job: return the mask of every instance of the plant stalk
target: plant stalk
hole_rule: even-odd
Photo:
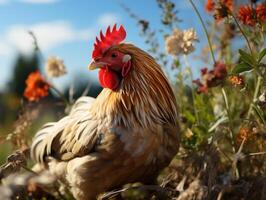
[[[236,18],[232,12],[231,15],[233,18],[238,28],[244,37],[246,41],[251,54],[252,56],[253,54],[253,52],[249,41],[247,36],[238,22]]]
[[[49,86],[52,88],[50,89],[53,89],[58,96],[63,100],[67,108],[68,106],[69,108],[70,104],[66,98],[61,92],[62,91],[60,91],[55,87],[53,85]]]
[[[209,34],[208,33],[207,29],[201,16],[197,8],[192,0],[189,0],[189,1],[196,13],[200,20],[201,24],[203,28],[208,41],[208,43],[210,50],[213,62],[215,64],[216,62],[213,49],[212,46]]]
[[[248,114],[247,113],[247,118],[250,119],[251,114],[252,110],[252,106],[255,101],[256,101],[259,91],[260,85],[262,80],[261,76],[258,76],[258,79],[256,85],[254,94],[253,99],[249,107]]]

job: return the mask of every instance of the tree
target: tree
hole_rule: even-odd
[[[30,56],[26,56],[22,54],[19,55],[16,60],[14,65],[14,69],[12,77],[9,83],[9,88],[10,92],[12,92],[18,95],[18,96],[22,96],[25,88],[25,81],[30,73],[39,69],[39,63],[40,65],[38,54],[36,53],[34,53]]]

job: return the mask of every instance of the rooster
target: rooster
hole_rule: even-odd
[[[105,35],[100,31],[100,39],[96,38],[92,55],[92,61],[89,66],[90,70],[99,69],[99,81],[103,89],[96,99],[89,97],[82,97],[76,101],[69,115],[56,122],[47,124],[36,134],[31,147],[31,156],[39,165],[43,166],[59,179],[66,183],[77,200],[88,200],[95,199],[101,193],[121,186],[127,183],[140,182],[147,184],[154,183],[159,172],[168,165],[179,149],[179,131],[176,101],[174,94],[163,72],[152,56],[132,44],[122,42],[126,36],[126,32],[122,25],[118,29],[115,24],[112,29],[108,27]]]

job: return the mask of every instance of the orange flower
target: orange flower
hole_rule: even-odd
[[[207,0],[207,1],[205,5],[205,9],[207,12],[211,12],[214,11],[215,4],[213,0]]]
[[[237,141],[238,143],[242,143],[243,140],[247,141],[251,137],[253,136],[252,133],[251,129],[247,127],[241,127],[237,136]]]
[[[229,77],[229,81],[230,81],[232,85],[237,86],[243,86],[244,84],[244,80],[243,76],[238,75],[234,75]]]
[[[220,21],[222,19],[226,17],[228,17],[228,16],[233,9],[233,0],[220,0],[218,5],[215,8],[215,10],[214,17],[216,21]]]
[[[39,99],[48,95],[48,91],[50,87],[50,86],[45,80],[42,76],[39,71],[34,71],[36,72],[32,72],[28,77],[26,81],[26,88],[24,92],[24,97],[25,97],[30,101],[38,101]]]
[[[262,4],[259,4],[254,10],[251,6],[247,5],[240,7],[238,13],[238,17],[241,22],[246,25],[253,26],[257,23],[256,22],[262,23],[263,22],[266,20],[266,6]]]
[[[233,9],[233,0],[222,0],[221,3],[222,4],[224,4],[231,12]]]
[[[261,4],[257,6],[256,9],[257,20],[262,23],[263,22],[266,20],[266,5],[262,4]]]
[[[219,21],[224,18],[228,16],[233,9],[233,0],[218,0],[215,4],[214,0],[207,0],[206,4],[205,5],[205,10],[210,13],[214,11],[214,17],[216,21]]]

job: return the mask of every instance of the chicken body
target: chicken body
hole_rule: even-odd
[[[147,184],[153,182],[161,169],[167,166],[178,151],[179,143],[179,130],[177,119],[176,100],[169,84],[160,68],[153,58],[145,52],[130,44],[121,44],[117,47],[121,52],[125,52],[133,56],[132,63],[133,69],[127,77],[122,80],[121,87],[115,91],[105,88],[96,99],[85,97],[80,98],[74,105],[70,114],[59,121],[54,123],[49,123],[42,128],[36,135],[31,148],[31,154],[34,160],[43,165],[52,173],[69,186],[75,198],[79,200],[91,200],[96,198],[98,194],[116,188],[125,184],[139,181]]]

